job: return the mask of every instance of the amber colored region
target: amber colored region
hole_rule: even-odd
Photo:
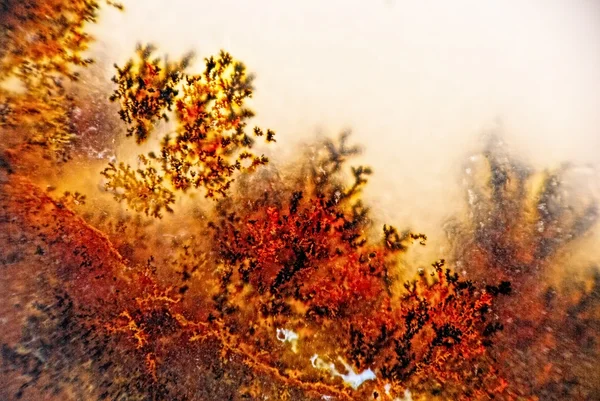
[[[583,199],[575,206],[566,204],[562,195],[572,169],[567,165],[555,171],[535,172],[515,160],[491,137],[488,146],[466,163],[467,215],[458,214],[448,231],[452,246],[445,260],[424,261],[421,269],[405,269],[408,249],[426,245],[427,235],[374,222],[360,193],[372,172],[369,167],[348,165],[360,149],[350,144],[348,135],[307,145],[289,163],[275,166],[255,151],[255,139],[276,140],[272,129],[246,128],[254,114],[244,103],[252,94],[252,78],[243,63],[225,52],[205,59],[201,75],[187,72],[193,56],[174,62],[155,56],[153,46],[139,46],[128,63],[117,67],[110,91],[88,86],[89,80],[77,80],[91,62],[80,56],[92,39],[84,31],[94,20],[100,1],[4,1],[0,10],[2,83],[0,113],[1,143],[0,164],[0,398],[8,400],[234,400],[249,399],[306,400],[587,400],[600,399],[600,272],[592,265],[581,275],[567,275],[565,254],[578,251],[598,220],[597,199]],[[98,167],[86,151],[92,143],[110,147],[113,139],[129,138],[141,147],[136,164],[111,160],[95,175],[102,188],[62,180],[70,167],[90,171]]]

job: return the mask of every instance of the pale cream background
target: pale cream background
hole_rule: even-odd
[[[507,142],[517,153],[538,167],[551,166],[567,159],[589,164],[600,161],[600,4],[598,0],[437,0],[211,0],[129,0],[126,12],[103,11],[100,25],[94,28],[100,42],[94,49],[120,63],[128,57],[137,41],[152,42],[174,57],[193,49],[201,58],[225,48],[257,74],[253,106],[258,115],[255,123],[276,129],[280,155],[297,149],[295,145],[321,134],[335,134],[345,127],[354,130],[354,140],[367,146],[363,158],[376,172],[367,194],[377,216],[400,226],[410,225],[437,238],[440,222],[459,208],[463,201],[458,177],[464,157],[481,146],[481,133],[500,124]]]

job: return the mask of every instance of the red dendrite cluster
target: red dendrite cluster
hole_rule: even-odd
[[[405,251],[415,242],[425,245],[427,236],[385,225],[379,238],[373,236],[374,223],[360,193],[372,171],[367,167],[351,167],[352,181],[345,180],[347,160],[360,150],[347,144],[347,134],[337,142],[325,140],[308,147],[291,165],[257,169],[268,161],[251,150],[257,136],[274,142],[274,131],[246,127],[253,114],[244,103],[252,96],[252,78],[243,64],[224,52],[205,60],[202,74],[187,73],[191,55],[175,62],[153,57],[154,47],[139,47],[134,57],[116,72],[111,100],[118,105],[120,118],[139,145],[156,136],[159,147],[137,157],[138,164],[111,163],[103,171],[105,189],[129,208],[116,211],[99,196],[74,190],[55,191],[61,172],[59,162],[69,162],[68,150],[90,114],[76,112],[75,89],[66,83],[79,77],[76,67],[91,63],[81,55],[93,38],[84,31],[87,23],[95,22],[99,1],[7,1],[0,6],[0,84],[15,77],[22,87],[20,92],[0,86],[0,130],[6,140],[0,148],[0,399],[133,400],[360,399],[405,399],[504,400],[600,400],[600,274],[594,265],[579,276],[569,274],[570,253],[587,235],[598,220],[597,198],[569,205],[564,187],[570,166],[543,173],[540,179],[493,143],[467,167],[468,219],[446,225],[453,248],[447,257],[425,268],[406,269]],[[200,202],[166,219],[152,219],[175,210],[176,194],[201,189],[217,201],[208,205]],[[39,149],[50,159],[40,174]],[[95,92],[84,84],[76,88],[93,99]],[[356,382],[357,373],[368,373],[365,381]],[[98,141],[113,140],[111,131]]]
[[[319,173],[306,181],[300,180],[289,191],[280,183],[268,181],[265,187],[276,188],[275,196],[257,191],[254,199],[242,197],[245,207],[238,209],[235,196],[221,206],[219,220],[211,223],[214,248],[218,253],[222,292],[215,297],[217,316],[232,327],[241,326],[240,318],[253,321],[253,327],[247,341],[273,331],[273,324],[290,325],[325,341],[314,348],[300,351],[307,358],[321,347],[329,352],[334,351],[360,369],[373,368],[385,379],[400,385],[422,388],[435,383],[456,398],[472,399],[494,393],[501,379],[486,354],[486,348],[492,345],[493,334],[502,328],[502,324],[489,316],[495,296],[510,293],[510,282],[479,289],[472,282],[462,280],[449,269],[443,269],[444,261],[436,262],[430,277],[424,271],[419,279],[405,283],[402,290],[398,289],[399,278],[398,263],[408,244],[416,240],[424,243],[426,236],[408,232],[400,234],[392,227],[384,227],[384,235],[380,243],[373,243],[366,234],[371,224],[367,210],[360,201],[360,189],[366,181],[364,168],[354,168],[355,180],[354,185],[344,186],[337,175],[344,162],[332,163],[343,149],[330,143],[325,148],[330,150],[307,170]],[[470,383],[469,391],[457,390],[466,383]],[[476,363],[481,367],[474,372],[471,367]]]

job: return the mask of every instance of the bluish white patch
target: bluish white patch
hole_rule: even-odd
[[[337,358],[344,366],[346,370],[345,374],[340,373],[332,362],[328,363],[324,361],[316,354],[311,357],[311,363],[313,367],[322,370],[328,370],[332,376],[342,378],[343,382],[356,390],[361,384],[368,380],[372,380],[376,379],[375,373],[369,368],[360,373],[356,373],[353,368],[340,357]]]
[[[299,338],[298,334],[291,330],[287,329],[277,328],[277,332],[276,336],[279,341],[283,342],[287,342],[291,343],[291,348],[294,353],[297,353],[298,349],[298,342]]]

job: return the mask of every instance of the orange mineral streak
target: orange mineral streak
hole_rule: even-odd
[[[217,339],[225,351],[224,358],[231,354],[240,356],[243,363],[255,370],[280,381],[316,394],[324,392],[337,395],[343,399],[350,399],[348,395],[332,386],[304,381],[293,377],[301,377],[300,372],[282,372],[273,366],[271,360],[261,361],[260,353],[235,335],[228,333],[228,328],[219,320],[208,322],[195,322],[184,316],[190,305],[182,304],[181,297],[173,296],[169,288],[163,289],[147,271],[136,273],[126,266],[104,235],[89,226],[71,211],[60,205],[25,178],[12,175],[2,184],[0,192],[2,231],[5,235],[1,237],[5,245],[11,232],[29,236],[32,243],[38,242],[46,251],[42,254],[44,258],[58,261],[59,270],[50,269],[44,273],[54,277],[80,307],[91,308],[92,314],[85,324],[100,334],[104,330],[109,336],[124,336],[134,349],[140,350],[145,356],[138,363],[147,369],[149,375],[155,381],[160,379],[161,357],[171,347],[195,348],[191,344],[212,338]],[[127,308],[119,312],[119,306]],[[177,338],[186,339],[183,344]],[[139,369],[131,365],[129,369]]]
[[[47,257],[54,256],[61,266],[55,273],[62,288],[70,294],[75,304],[90,311],[92,316],[85,325],[140,353],[139,363],[157,386],[161,383],[171,352],[192,352],[199,345],[218,340],[224,361],[232,355],[248,367],[308,394],[331,394],[348,400],[354,397],[342,383],[311,367],[310,360],[312,354],[334,352],[357,368],[371,367],[384,378],[417,388],[434,374],[437,380],[450,388],[463,381],[469,365],[485,354],[482,317],[493,298],[486,292],[479,294],[443,269],[443,262],[437,263],[430,282],[425,276],[406,285],[406,294],[400,299],[391,295],[386,279],[388,270],[400,253],[400,238],[390,234],[381,245],[367,243],[361,239],[361,224],[356,209],[326,199],[295,195],[281,206],[265,206],[245,209],[247,214],[229,215],[213,228],[225,264],[238,260],[244,262],[217,295],[210,314],[195,310],[193,298],[188,299],[171,285],[161,282],[155,272],[155,261],[150,259],[145,266],[127,266],[106,237],[23,178],[8,174],[3,206],[14,223],[50,244]],[[275,328],[298,324],[316,340],[313,346],[301,346],[296,356],[275,340]],[[488,368],[485,378],[478,379],[493,382],[493,369]],[[376,382],[361,385],[361,394],[365,394]],[[482,397],[486,392],[482,389],[475,389],[470,393]],[[291,312],[288,305],[296,304],[296,312]]]
[[[447,264],[442,259],[412,278],[402,269],[404,253],[415,242],[425,245],[426,236],[384,225],[381,238],[371,238],[373,223],[360,195],[371,169],[353,166],[351,184],[344,180],[345,162],[359,151],[346,143],[347,136],[314,144],[290,166],[258,170],[269,161],[251,150],[256,137],[274,142],[273,130],[245,130],[254,113],[244,105],[252,93],[252,75],[226,52],[205,59],[201,75],[186,72],[192,56],[173,62],[153,57],[153,46],[139,46],[133,58],[115,71],[113,96],[128,134],[140,145],[158,133],[157,126],[171,118],[171,132],[159,135],[157,149],[137,156],[138,166],[112,162],[102,171],[105,187],[128,211],[85,205],[86,196],[78,192],[55,195],[32,183],[42,155],[49,175],[60,181],[59,164],[67,161],[78,127],[72,89],[65,80],[78,78],[73,68],[91,63],[80,56],[92,39],[83,30],[88,22],[94,22],[99,3],[94,1],[6,1],[0,11],[0,81],[17,78],[22,92],[0,89],[0,128],[9,135],[0,150],[0,305],[2,313],[0,399],[88,399],[201,400],[258,398],[316,400],[327,396],[346,400],[393,399],[409,388],[415,399],[432,396],[455,400],[588,400],[600,398],[600,338],[600,275],[595,267],[590,275],[557,284],[550,276],[563,269],[559,252],[589,231],[599,216],[595,201],[580,207],[565,205],[561,186],[568,167],[544,173],[539,186],[529,189],[530,172],[493,144],[468,167],[469,208],[466,221],[449,228],[454,247]],[[203,210],[193,208],[166,223],[151,219],[172,211],[177,196],[198,189],[217,201]],[[346,379],[369,368],[375,377],[355,387]],[[383,394],[386,385],[397,393]]]
[[[157,364],[156,357],[153,353],[150,353],[146,354],[146,367],[149,372],[154,380],[155,381],[157,381],[157,375],[156,370]]]
[[[36,244],[50,264],[45,267],[56,269],[55,274],[76,294],[78,301],[93,303],[99,299],[109,299],[116,295],[114,286],[110,284],[113,278],[123,282],[128,282],[122,258],[115,250],[106,236],[89,225],[73,212],[57,202],[26,178],[9,174],[1,184],[0,199],[2,206],[2,216],[6,232],[17,235],[22,231],[32,244]]]
[[[486,355],[491,335],[499,328],[485,321],[494,297],[485,291],[477,291],[473,284],[461,280],[448,269],[443,269],[444,261],[436,262],[430,280],[426,275],[405,285],[405,293],[397,295],[392,284],[398,278],[392,272],[410,242],[417,240],[423,243],[426,236],[411,233],[399,234],[394,228],[384,228],[385,238],[379,243],[372,243],[364,234],[369,224],[358,202],[359,185],[348,191],[340,187],[332,175],[330,184],[320,186],[309,183],[296,185],[293,192],[279,188],[271,199],[266,195],[244,200],[245,208],[237,208],[234,202],[223,208],[219,219],[212,223],[214,247],[218,250],[223,268],[221,288],[225,290],[217,299],[218,316],[229,326],[238,327],[251,320],[254,325],[245,335],[246,341],[269,347],[263,339],[277,327],[297,327],[311,339],[309,348],[300,347],[297,354],[305,361],[315,355],[337,355],[359,369],[371,368],[384,379],[412,388],[419,388],[433,378],[449,389],[467,382],[473,385],[468,394],[452,393],[455,399],[485,398],[497,386],[498,376]],[[362,383],[360,394],[366,394],[377,382]],[[475,375],[469,368],[478,363],[482,368]],[[284,357],[283,361],[295,365],[294,358]],[[337,383],[323,376],[321,381]],[[357,173],[357,181],[361,183],[362,175]]]
[[[598,319],[597,299],[598,277],[566,292],[566,297],[559,298],[542,283],[541,265],[526,264],[532,252],[544,252],[533,237],[524,241],[537,250],[513,259],[504,255],[520,255],[522,244],[513,244],[515,232],[502,221],[488,236],[504,244],[501,250],[482,240],[460,255],[462,267],[480,280],[475,283],[457,275],[440,260],[408,282],[399,268],[406,248],[415,242],[425,243],[425,235],[400,232],[386,225],[378,241],[367,236],[371,222],[360,202],[360,184],[345,186],[335,172],[336,164],[328,158],[316,164],[328,174],[324,179],[318,167],[288,183],[267,171],[258,179],[246,176],[233,196],[219,202],[214,212],[189,224],[187,234],[170,242],[147,243],[161,228],[129,220],[98,223],[108,237],[73,212],[83,198],[76,194],[54,199],[23,176],[2,171],[0,197],[3,250],[20,245],[27,262],[16,266],[36,273],[46,292],[59,294],[59,305],[72,304],[74,329],[59,328],[50,332],[69,333],[83,350],[74,360],[88,361],[86,351],[101,356],[94,375],[109,374],[101,384],[118,393],[121,374],[146,390],[126,389],[161,394],[164,399],[185,391],[202,391],[201,375],[213,369],[241,377],[248,372],[307,399],[317,399],[325,394],[348,400],[369,398],[387,382],[395,389],[410,389],[416,396],[434,390],[448,399],[483,400],[493,396],[508,400],[531,399],[558,384],[567,367],[559,352],[566,350],[591,365],[592,361],[572,339],[578,335],[592,351],[596,346],[592,323]],[[377,378],[352,389],[338,376],[310,364],[314,354],[344,375],[344,362],[358,373],[371,368]],[[4,338],[6,358],[18,366],[21,350],[29,344],[13,336]],[[116,249],[126,250],[133,245],[147,247],[148,260],[125,261]],[[280,339],[278,329],[286,328],[298,335],[297,345]],[[524,375],[522,354],[535,359],[534,369]],[[52,311],[38,300],[28,302],[37,314]],[[512,278],[512,283],[481,278],[486,271],[496,272],[493,278]],[[364,183],[364,169],[355,168],[355,182]],[[532,272],[532,276],[516,274],[516,268]],[[1,260],[14,260],[17,256],[5,254]],[[340,149],[333,149],[327,157],[336,157]],[[575,373],[580,377],[593,374],[585,371]],[[213,383],[218,383],[225,373],[219,373]],[[98,351],[123,352],[115,356]],[[583,387],[588,395],[594,387]],[[154,258],[153,249],[162,249]]]

